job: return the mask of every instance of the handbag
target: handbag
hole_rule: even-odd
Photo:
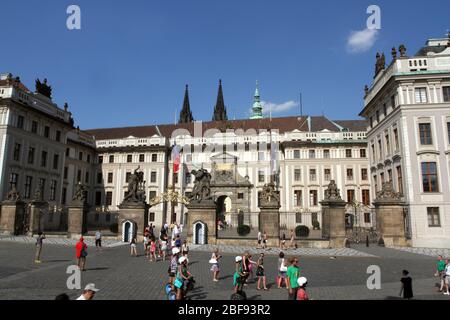
[[[176,278],[174,282],[174,286],[179,289],[182,288],[183,284],[183,280],[182,282],[179,278]]]
[[[86,257],[88,255],[87,251],[83,248],[81,251],[81,257]]]

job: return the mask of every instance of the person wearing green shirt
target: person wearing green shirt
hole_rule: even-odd
[[[287,270],[286,277],[286,283],[288,290],[289,293],[288,298],[290,300],[296,300],[297,292],[299,287],[297,281],[300,276],[300,269],[298,265],[298,258],[294,257],[290,259],[290,265]]]
[[[445,276],[445,272],[446,264],[442,256],[440,254],[438,257],[437,268],[436,277],[437,275],[440,279],[440,287],[439,292],[441,292],[443,291]]]

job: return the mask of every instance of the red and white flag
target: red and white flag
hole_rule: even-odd
[[[173,173],[178,173],[180,168],[180,152],[179,147],[175,144],[172,149],[172,154],[171,154],[173,165]]]

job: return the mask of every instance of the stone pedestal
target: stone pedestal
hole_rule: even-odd
[[[119,205],[118,230],[118,239],[122,239],[123,228],[123,224],[127,221],[129,221],[135,226],[135,230],[133,230],[134,235],[136,235],[138,241],[143,241],[143,232],[147,224],[146,217],[147,217],[148,205],[144,202],[126,202]]]
[[[380,235],[379,242],[387,246],[407,246],[407,240],[405,236],[404,203],[400,201],[396,201],[375,201],[374,203],[376,210],[377,229]]]
[[[267,246],[279,247],[280,239],[279,229],[280,223],[280,216],[279,211],[280,205],[277,203],[273,204],[263,205],[260,208],[259,224],[259,228],[262,233],[266,232],[267,236]]]
[[[43,228],[44,230],[43,222],[41,218],[42,216],[42,210],[43,210],[48,207],[48,203],[43,201],[32,201],[30,207],[29,225],[28,236],[32,236],[39,233],[44,231]]]
[[[25,224],[25,203],[19,200],[20,201],[6,201],[2,202],[1,214],[0,221],[0,233],[7,235],[17,235],[22,234],[26,231],[24,230]]]
[[[404,205],[402,195],[393,191],[392,182],[387,182],[383,184],[381,191],[377,193],[377,197],[373,204],[374,204],[376,212],[377,228],[380,235],[379,239],[379,244],[390,246],[408,246],[405,230]]]
[[[186,229],[187,227],[187,241],[190,243],[196,243],[215,244],[217,243],[216,224],[216,206],[213,200],[207,200],[200,202],[194,202],[187,205],[188,211]],[[201,236],[203,236],[204,241],[202,241]]]
[[[87,225],[86,227],[87,219],[87,215],[88,207],[85,202],[79,202],[73,201],[68,207],[68,236],[72,238],[78,238],[82,235],[87,232]]]
[[[329,246],[332,248],[341,248],[345,247],[346,234],[345,223],[345,210],[346,202],[337,198],[336,200],[325,200],[321,202],[322,212],[322,237],[329,239]]]

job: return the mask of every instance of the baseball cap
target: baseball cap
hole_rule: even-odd
[[[86,285],[84,289],[86,291],[90,291],[97,292],[100,290],[94,286],[96,285],[92,283],[90,283]]]
[[[242,261],[242,256],[236,256],[235,259],[236,262],[238,262]]]
[[[172,254],[178,254],[180,251],[180,249],[176,247],[172,249]]]
[[[305,277],[301,277],[299,278],[298,278],[297,282],[299,286],[302,286],[306,284],[307,283],[307,279]]]

